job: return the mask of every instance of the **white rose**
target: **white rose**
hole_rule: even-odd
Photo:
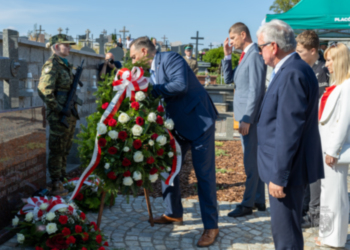
[[[112,139],[114,140],[118,138],[118,132],[113,130],[112,130],[108,132],[108,136]]]
[[[149,179],[152,183],[156,182],[156,181],[158,178],[158,174],[152,174],[154,175],[149,175]]]
[[[133,174],[133,178],[136,182],[137,181],[142,179],[142,176],[140,172],[139,171],[135,171]]]
[[[157,117],[155,113],[153,112],[152,112],[148,115],[147,120],[150,122],[155,122]]]
[[[67,211],[67,208],[65,207],[58,209],[59,212],[64,213]],[[75,185],[75,184],[74,183],[74,185]]]
[[[120,114],[118,118],[118,120],[119,122],[125,124],[123,123],[127,123],[130,119],[130,118],[127,114],[123,112],[123,113]]]
[[[172,130],[174,129],[174,123],[172,119],[167,119],[164,123],[164,125],[167,129]]]
[[[129,147],[124,147],[123,150],[125,152],[129,152],[130,148],[129,150]]]
[[[167,167],[166,170],[168,172],[172,171],[171,170],[171,167]]]
[[[33,220],[34,214],[32,212],[28,212],[30,213],[27,213],[25,217],[25,221],[30,222]]]
[[[56,216],[55,213],[51,212],[50,212],[46,214],[46,218],[48,221],[52,221]]]
[[[138,91],[135,96],[136,101],[143,101],[146,97],[144,93],[145,92],[139,91]]]
[[[48,223],[46,227],[46,230],[48,234],[52,234],[56,232],[57,232],[58,228],[57,230],[57,226],[56,223]]]
[[[138,125],[134,125],[132,128],[132,132],[134,136],[140,136],[142,134],[143,130],[143,129],[142,127]]]
[[[17,235],[17,239],[18,243],[23,244],[25,239],[25,236],[22,234],[18,233]]]
[[[142,155],[142,151],[136,151],[133,156],[134,161],[137,162],[143,162],[144,158],[143,153]]]
[[[46,210],[48,207],[49,206],[48,203],[43,203],[40,205],[40,209],[44,211],[46,211]]]
[[[19,219],[16,215],[15,218],[12,219],[12,224],[13,226],[17,226],[19,222]]]
[[[151,146],[155,145],[154,144],[154,141],[153,140],[149,140],[148,144]]]
[[[161,135],[157,137],[156,141],[162,146],[164,146],[167,142],[167,138],[165,136]]]
[[[168,152],[169,159],[170,157],[171,159],[174,155],[174,153],[172,152]]]
[[[99,135],[102,135],[106,133],[107,131],[107,127],[106,125],[102,123],[98,123],[97,127],[97,131]]]
[[[109,169],[110,168],[110,164],[108,163],[106,163],[104,167],[105,169]]]
[[[133,183],[133,181],[131,177],[124,177],[123,180],[123,185],[127,186],[131,186]]]

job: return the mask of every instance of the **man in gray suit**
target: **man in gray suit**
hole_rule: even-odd
[[[257,130],[258,112],[264,96],[265,90],[266,67],[262,58],[259,52],[258,46],[252,41],[248,27],[242,23],[236,23],[229,30],[230,43],[228,37],[224,43],[224,49],[225,57],[223,64],[225,83],[229,84],[235,82],[234,107],[234,119],[240,123],[239,132],[241,135],[241,139],[244,155],[244,166],[247,177],[245,185],[245,192],[241,203],[238,207],[227,215],[233,217],[238,217],[252,214],[253,209],[257,209],[260,211],[266,211],[265,198],[265,187],[259,176],[257,166]],[[233,47],[243,51],[238,66],[232,70],[232,65],[231,56]]]

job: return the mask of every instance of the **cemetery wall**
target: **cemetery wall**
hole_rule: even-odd
[[[44,63],[52,54],[51,50],[46,48],[44,44],[20,38],[19,41],[19,58],[28,62],[28,72],[32,73],[33,77],[33,86],[34,92],[32,97],[19,97],[19,108],[26,108],[39,106],[43,106],[43,102],[38,95],[37,88],[39,81],[42,67]],[[81,119],[77,122],[76,129],[76,134],[79,133],[80,124],[86,124],[86,117],[96,111],[95,97],[91,88],[93,80],[93,76],[97,74],[96,70],[88,70],[84,69],[81,80],[85,85],[78,90],[78,95],[84,102],[83,106],[78,106],[78,111]],[[71,50],[70,56],[66,59],[76,67],[76,66],[80,65],[82,60],[85,60],[84,65],[91,65],[100,63],[104,59],[104,55],[95,54],[88,52],[76,50]],[[79,164],[79,159],[77,156],[77,145],[74,144],[67,162],[70,164]],[[4,110],[4,96],[3,89],[4,91],[3,81],[0,81],[0,111]],[[2,44],[2,40],[0,37],[0,56],[3,56]],[[25,81],[20,81],[20,90],[25,88]],[[48,134],[49,130],[48,123],[46,123],[47,139],[48,141]]]

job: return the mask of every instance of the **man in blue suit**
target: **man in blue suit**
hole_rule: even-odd
[[[257,115],[265,93],[266,67],[256,44],[252,42],[248,27],[242,23],[236,23],[229,29],[230,43],[227,37],[224,43],[224,47],[225,59],[222,61],[225,79],[225,83],[229,84],[235,82],[234,107],[234,119],[239,122],[239,131],[241,135],[241,139],[244,156],[244,167],[247,178],[245,184],[245,190],[242,202],[231,212],[227,215],[233,217],[239,217],[252,214],[253,207],[261,211],[266,211],[265,200],[265,185],[261,180],[258,173],[257,164]],[[239,66],[232,70],[231,56],[233,47],[242,50]]]
[[[261,179],[269,186],[269,193],[272,230],[276,250],[303,250],[303,238],[301,226],[303,198],[306,185],[324,177],[322,154],[318,125],[318,83],[312,68],[301,59],[295,52],[296,43],[293,31],[289,25],[279,20],[274,20],[263,25],[258,32],[258,45],[266,64],[274,68],[268,89],[266,93],[259,113],[258,130],[258,168]]]
[[[175,125],[175,137],[181,147],[183,161],[186,152],[191,148],[194,168],[198,181],[198,193],[203,224],[205,230],[197,245],[203,247],[213,244],[219,232],[218,225],[218,214],[216,190],[215,165],[215,122],[217,115],[216,109],[211,99],[206,91],[199,82],[195,75],[186,62],[178,53],[170,52],[156,53],[155,47],[147,37],[140,37],[132,42],[130,49],[130,56],[133,63],[146,59],[150,67],[151,77],[150,79],[153,86],[152,94],[156,97],[162,96],[166,104],[166,115],[174,121]],[[165,212],[162,216],[155,218],[155,223],[162,224],[175,223],[182,224],[183,220],[183,211],[178,175],[174,180],[174,185],[170,186],[162,185],[163,189],[163,197],[167,207]]]

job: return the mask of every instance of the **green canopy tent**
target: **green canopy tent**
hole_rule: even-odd
[[[287,12],[280,14],[268,14],[266,17],[266,23],[274,19],[279,19],[287,23],[295,30],[305,29],[328,30],[341,30],[350,29],[350,0],[301,0],[300,2]]]

